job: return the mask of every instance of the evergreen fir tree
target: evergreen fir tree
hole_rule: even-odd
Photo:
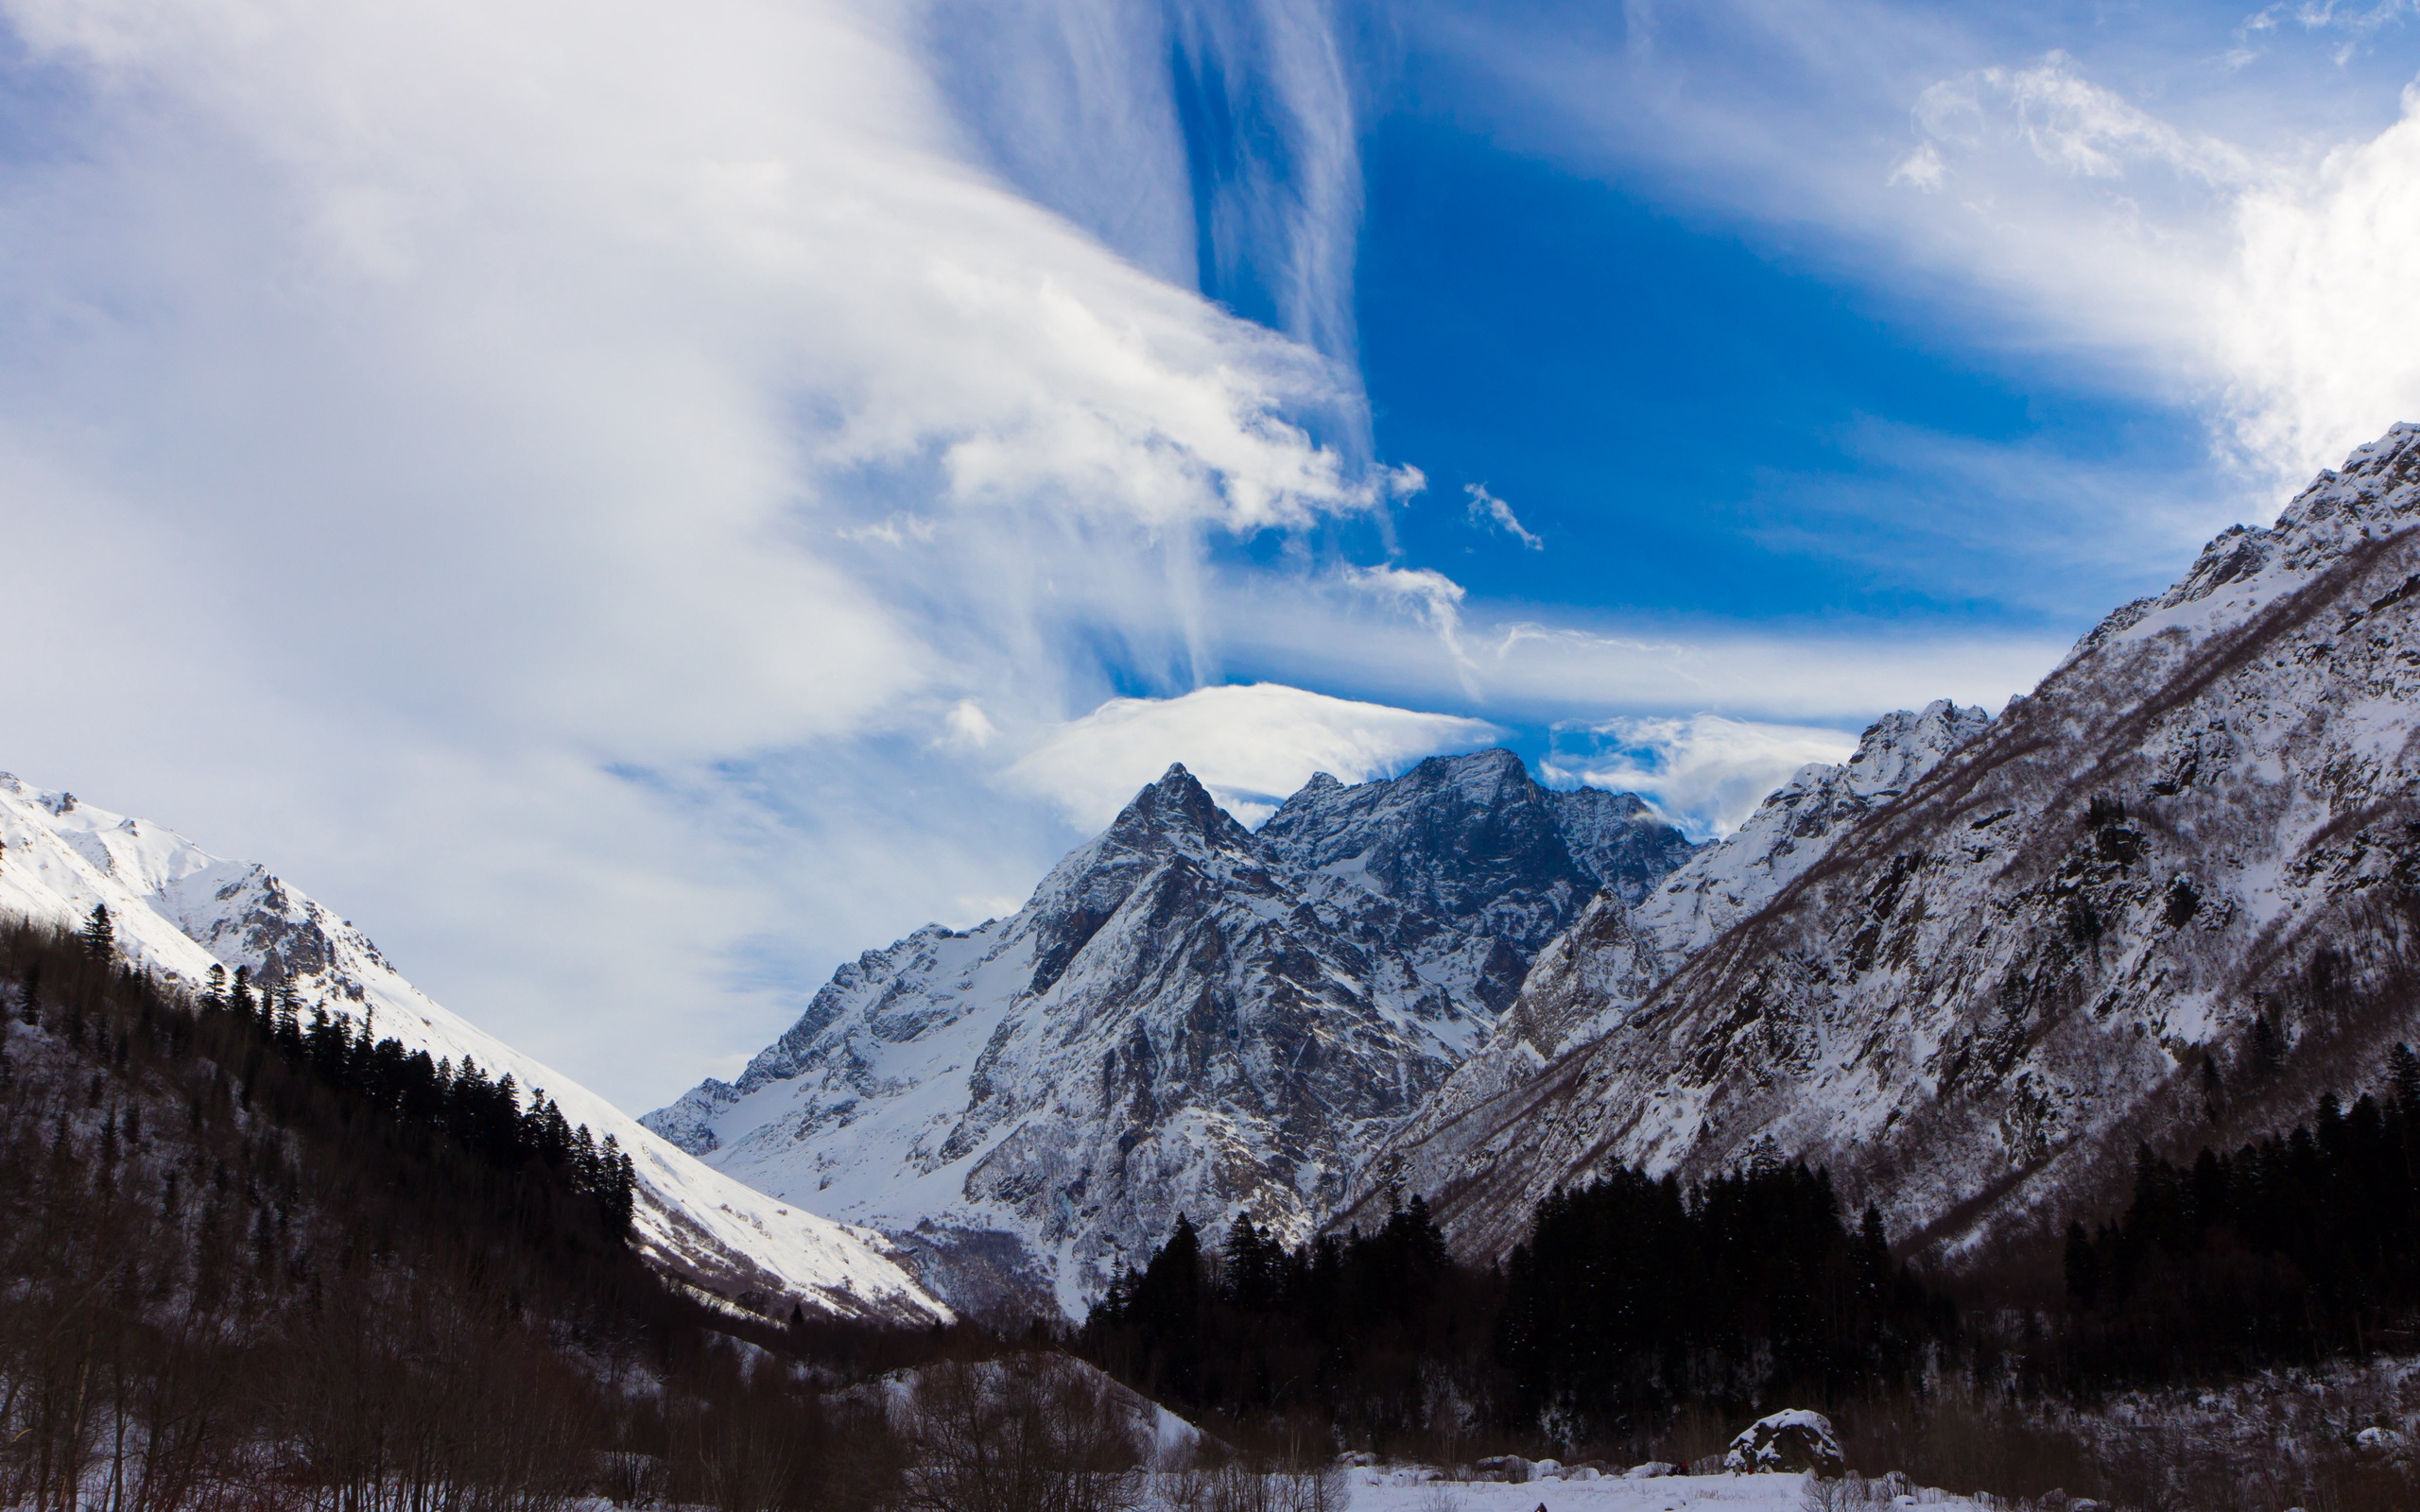
[[[1861,1282],[1871,1302],[1878,1304],[1886,1295],[1890,1280],[1890,1247],[1880,1213],[1876,1204],[1869,1202],[1861,1217],[1858,1247],[1858,1259]]]
[[[2266,1013],[2256,1015],[2251,1037],[2251,1049],[2256,1063],[2264,1073],[2275,1071],[2282,1062],[2282,1047],[2280,1040]]]
[[[589,1128],[583,1123],[578,1130],[568,1158],[576,1184],[584,1192],[594,1194],[601,1190],[597,1152]]]
[[[85,951],[95,960],[107,960],[114,952],[114,924],[105,904],[96,902],[80,933]]]
[[[281,978],[275,989],[274,1030],[278,1044],[290,1052],[300,1051],[302,1044],[299,997],[291,974]]]
[[[2420,1059],[2407,1043],[2397,1042],[2389,1054],[2389,1076],[2395,1109],[2408,1121],[2420,1117]]]
[[[1248,1212],[1238,1215],[1230,1228],[1221,1257],[1224,1287],[1228,1298],[1240,1308],[1258,1311],[1270,1305],[1275,1278],[1270,1242]]]
[[[2100,1288],[2100,1268],[2092,1242],[2081,1221],[2070,1223],[2066,1239],[2064,1263],[2066,1285],[2068,1296],[2081,1307],[2088,1310],[2097,1305]]]
[[[604,1137],[600,1153],[603,1182],[599,1196],[609,1232],[618,1237],[628,1235],[634,1218],[636,1200],[636,1182],[634,1166],[628,1156],[620,1150],[616,1137],[610,1133]]]

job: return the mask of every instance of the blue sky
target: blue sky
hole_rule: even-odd
[[[1997,447],[2042,443],[2086,462],[2120,458],[2207,480],[2206,442],[2189,414],[2089,386],[2091,373],[1982,349],[1927,320],[1925,308],[1775,256],[1730,229],[1499,148],[1447,121],[1409,114],[1381,124],[1366,146],[1371,199],[1357,287],[1363,370],[1381,454],[1419,459],[1431,495],[1402,516],[1405,552],[1446,563],[1477,593],[1584,606],[1761,621],[1867,615],[1923,624],[1976,622],[2065,631],[2170,565],[2119,562],[2103,581],[1981,585],[1967,553],[1942,574],[1890,548],[1932,537],[1924,516],[1958,507],[1955,480],[1879,455],[1864,438],[1905,429]],[[1512,502],[1547,549],[1470,530],[1461,502],[1473,483]]]
[[[0,634],[38,646],[0,720],[0,765],[269,863],[359,922],[438,997],[632,1107],[654,1106],[778,1033],[837,962],[916,926],[1001,912],[1140,782],[1184,759],[1248,816],[1322,767],[1364,779],[1436,752],[1503,740],[1556,780],[1630,781],[1703,833],[1886,710],[1945,696],[1998,708],[2113,605],[2170,581],[2203,541],[2420,407],[2420,16],[2405,5],[1964,7],[1846,0],[1534,5],[1215,0],[702,0],[675,15],[628,0],[385,3],[264,15],[238,1],[0,0],[0,524],[33,573],[0,596]]]

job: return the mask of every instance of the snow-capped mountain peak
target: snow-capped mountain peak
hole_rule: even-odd
[[[1305,1237],[1342,1196],[1363,1156],[1491,1028],[1534,951],[1566,923],[1602,883],[1641,893],[1692,848],[1629,795],[1550,793],[1513,754],[1495,751],[1433,759],[1391,781],[1352,785],[1317,776],[1254,834],[1223,812],[1181,765],[1141,791],[1106,831],[1054,866],[1018,914],[960,933],[931,926],[841,968],[791,1027],[733,1083],[707,1082],[647,1121],[675,1142],[755,1185],[893,1233],[965,1306],[1048,1303],[1077,1313],[1125,1260],[1160,1242],[1180,1210],[1212,1223],[1247,1209],[1283,1233]]]
[[[1568,930],[1540,950],[1497,1034],[1462,1064],[1390,1141],[1390,1149],[1374,1161],[1357,1193],[1362,1203],[1373,1201],[1406,1178],[1395,1149],[1419,1147],[1475,1108],[1526,1082],[1563,1051],[1606,1032],[1629,1017],[1685,962],[1726,931],[1758,912],[1824,856],[1834,839],[1865,816],[1893,802],[1941,762],[1991,728],[1987,712],[1943,699],[1916,711],[1893,711],[1870,725],[1846,763],[1805,765],[1728,837],[1699,850],[1639,898],[1605,891],[1593,899]]]
[[[73,929],[98,904],[110,910],[118,949],[130,962],[190,991],[201,989],[214,967],[247,968],[264,984],[292,983],[304,1004],[373,1023],[377,1032],[459,1066],[469,1061],[555,1101],[569,1122],[614,1138],[632,1159],[640,1189],[633,1236],[652,1261],[679,1279],[735,1297],[752,1294],[769,1307],[785,1297],[839,1316],[907,1320],[948,1317],[949,1310],[925,1292],[886,1240],[752,1191],[671,1146],[608,1101],[474,1026],[412,987],[357,929],[259,865],[216,857],[176,832],[0,775],[0,911]]]

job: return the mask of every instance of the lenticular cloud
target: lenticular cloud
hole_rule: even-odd
[[[1319,771],[1354,782],[1391,774],[1422,756],[1484,745],[1497,732],[1483,721],[1332,697],[1275,683],[1204,688],[1173,699],[1117,698],[1058,729],[1010,770],[1011,783],[1052,799],[1081,828],[1102,828],[1136,791],[1180,761],[1237,817],[1254,824]]]

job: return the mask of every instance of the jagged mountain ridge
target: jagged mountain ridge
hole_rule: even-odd
[[[213,966],[249,967],[263,983],[292,982],[305,1005],[321,1005],[457,1065],[473,1058],[493,1076],[511,1075],[526,1093],[551,1096],[570,1122],[615,1138],[632,1159],[640,1189],[633,1241],[657,1267],[689,1285],[786,1313],[781,1297],[838,1317],[909,1322],[947,1318],[951,1312],[919,1285],[888,1240],[757,1194],[671,1146],[601,1097],[474,1026],[412,987],[360,931],[258,864],[219,859],[165,827],[110,812],[0,773],[0,911],[74,930],[98,902],[110,909],[120,951],[133,964],[190,991],[201,989]]]
[[[1894,711],[1865,730],[1858,748],[1843,764],[1807,764],[1764,800],[1732,834],[1701,850],[1642,897],[1626,898],[1609,891],[1593,899],[1571,927],[1538,954],[1515,1001],[1493,1036],[1390,1138],[1387,1150],[1366,1168],[1354,1207],[1381,1206],[1405,1185],[1405,1163],[1394,1151],[1418,1145],[1474,1107],[1530,1079],[1564,1050],[1611,1030],[1685,962],[1734,925],[1762,910],[1787,885],[1820,860],[1834,839],[1869,814],[1894,801],[1941,760],[1990,729],[1988,712],[1939,699],[1920,712]]]
[[[2213,541],[2175,588],[2116,611],[1991,729],[1833,839],[1822,857],[1631,1005],[1545,1066],[1407,1137],[1388,1153],[1390,1174],[1430,1196],[1460,1253],[1503,1254],[1539,1195],[1621,1161],[1694,1177],[1759,1155],[1803,1156],[1830,1167],[1850,1195],[1879,1202],[1893,1230],[1952,1263],[2106,1196],[2122,1178],[2137,1139],[2184,1148],[2276,1125],[2328,1088],[2349,1093],[2375,1078],[2390,1042],[2414,1037],[2420,970],[2420,427],[2400,425],[2299,494],[2272,529],[2234,528]],[[1613,997],[1585,984],[1560,1014],[1582,1019]],[[1523,997],[1556,985],[1543,964]]]
[[[1108,830],[1055,866],[1019,913],[961,933],[933,926],[842,967],[792,1027],[730,1084],[709,1081],[646,1121],[671,1140],[756,1187],[884,1229],[911,1249],[946,1294],[970,1306],[1046,1304],[1077,1313],[1125,1260],[1162,1241],[1179,1210],[1211,1222],[1246,1208],[1285,1233],[1305,1236],[1343,1196],[1363,1158],[1491,1028],[1535,952],[1576,916],[1603,880],[1636,896],[1691,851],[1687,840],[1634,796],[1543,789],[1510,751],[1432,759],[1392,781],[1353,785],[1317,777],[1254,833],[1238,825],[1181,765],[1138,795]]]

